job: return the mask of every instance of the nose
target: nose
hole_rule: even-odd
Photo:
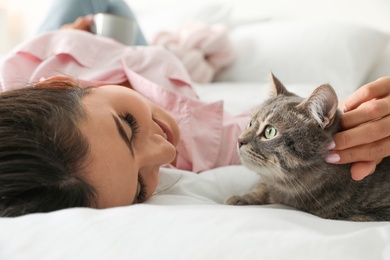
[[[242,148],[240,147],[247,144],[247,142],[246,141],[240,138],[238,138],[238,143],[237,141],[238,148]]]
[[[171,163],[175,159],[176,155],[176,147],[171,144],[167,139],[166,141],[164,134],[159,127],[159,131],[153,131],[146,139],[141,149],[139,149],[138,156],[143,165],[154,166],[159,166]]]

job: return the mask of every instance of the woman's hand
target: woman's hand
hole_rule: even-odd
[[[328,148],[332,150],[330,154],[326,157],[326,162],[339,164],[348,163],[353,163],[351,169],[351,175],[353,179],[360,180],[373,173],[376,169],[376,165],[380,163],[383,158],[390,155],[390,77],[383,77],[361,87],[345,100],[344,105],[344,114],[341,120],[343,131],[334,135],[334,143],[331,143]]]
[[[86,16],[84,17],[80,17],[76,19],[73,23],[66,24],[61,27],[61,29],[74,29],[81,30],[89,32],[90,30],[89,28],[93,21],[93,17],[91,16]]]

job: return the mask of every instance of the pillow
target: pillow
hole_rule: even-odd
[[[368,75],[366,80],[365,83],[371,82],[381,77],[388,76],[390,76],[390,40],[389,40],[383,52],[381,53],[379,58],[377,62],[373,67],[369,74]],[[390,35],[389,34],[389,39],[390,39]]]
[[[240,25],[231,30],[230,35],[237,57],[235,63],[216,76],[216,81],[268,81],[270,70],[285,84],[296,83],[311,83],[317,85],[327,82],[336,88],[347,88],[351,93],[362,84],[387,43],[387,34],[370,28],[344,22],[335,22],[291,20],[271,20],[271,21]]]
[[[149,9],[137,12],[137,18],[140,26],[149,42],[152,42],[156,34],[162,31],[166,31],[170,32],[175,31],[181,26],[186,23],[194,21],[198,21],[210,24],[220,24],[229,25],[230,23],[231,10],[232,6],[228,3],[224,4],[213,3],[207,4],[191,4],[186,3],[185,5],[178,5],[153,9]]]

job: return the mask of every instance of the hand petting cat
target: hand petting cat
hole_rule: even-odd
[[[384,77],[376,80],[363,86],[356,91],[343,102],[344,108],[344,114],[341,120],[343,131],[334,135],[334,142],[329,144],[328,149],[332,151],[325,160],[329,163],[343,164],[346,163],[353,163],[350,170],[352,178],[356,180],[361,180],[375,171],[377,164],[379,164],[383,158],[390,155],[390,77]]]

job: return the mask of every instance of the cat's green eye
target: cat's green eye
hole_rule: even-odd
[[[265,138],[270,139],[276,136],[277,132],[276,128],[272,126],[268,125],[269,126],[266,126],[264,133]]]

